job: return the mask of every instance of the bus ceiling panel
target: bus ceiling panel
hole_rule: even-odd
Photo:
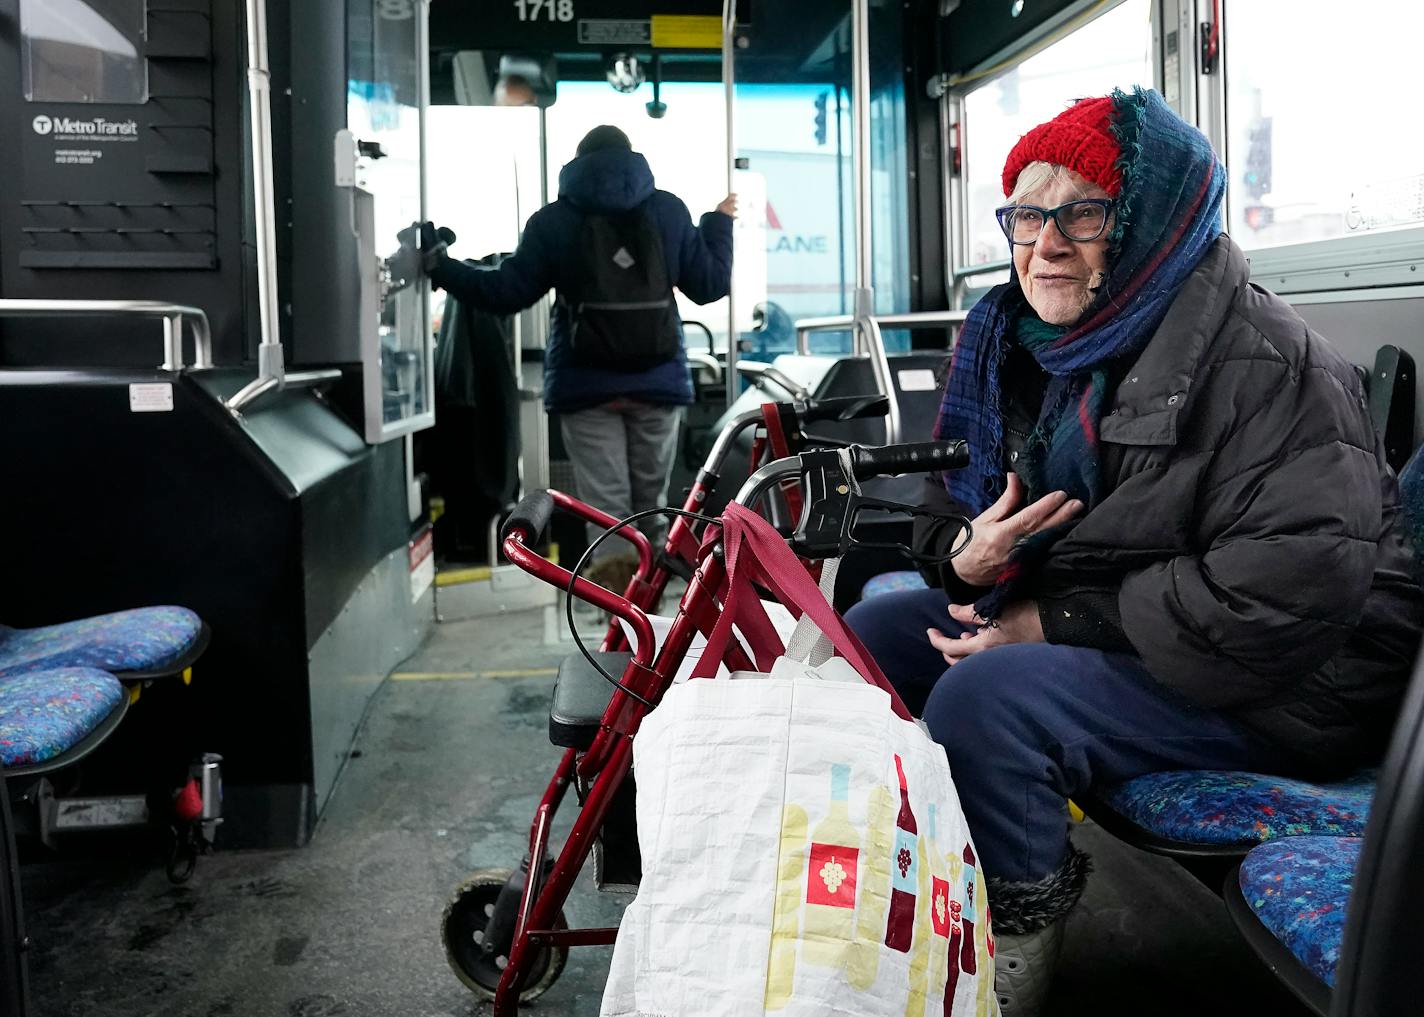
[[[655,34],[668,33],[663,45],[678,48],[720,48],[722,0],[510,0],[497,4],[433,3],[430,13],[430,41],[432,50],[519,49],[548,53],[575,52],[587,47],[598,49],[634,47],[648,48],[658,44]],[[737,23],[744,27],[752,24],[752,0],[737,0]],[[763,9],[786,5],[757,4],[757,14],[771,13]],[[687,22],[686,18],[711,18],[714,22]],[[710,30],[716,33],[717,39],[701,37]]]
[[[463,54],[480,53],[490,88],[479,91],[492,93],[501,59],[512,54],[534,59],[554,57],[558,79],[569,81],[605,81],[609,55],[626,50],[642,58],[660,55],[662,83],[721,81],[721,0],[575,0],[566,8],[557,0],[522,0],[512,0],[491,9],[440,3],[431,7],[432,89],[435,103],[454,101],[460,90],[452,85]],[[736,79],[740,83],[823,82],[830,71],[831,35],[849,22],[847,0],[810,0],[797,4],[737,1],[738,39]]]
[[[1083,5],[1081,0],[960,0],[951,12],[940,20],[940,38],[941,70],[948,75],[963,74],[1013,46],[1071,8]]]

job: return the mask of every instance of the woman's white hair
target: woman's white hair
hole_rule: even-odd
[[[1068,172],[1067,167],[1044,161],[1034,161],[1029,163],[1021,170],[1013,190],[1006,203],[1012,205],[1020,204],[1035,193],[1047,186],[1060,176]],[[1087,196],[1080,193],[1080,197]]]

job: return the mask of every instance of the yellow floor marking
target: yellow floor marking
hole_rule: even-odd
[[[464,568],[442,569],[437,572],[435,584],[442,587],[489,581],[493,570],[488,566],[473,566]],[[547,559],[555,564],[559,564],[559,549],[557,543],[550,543]]]
[[[501,670],[450,672],[396,672],[391,675],[392,680],[405,681],[427,681],[541,677],[552,677],[558,673],[558,668],[528,668]]]
[[[467,583],[487,581],[490,577],[491,571],[488,566],[478,566],[472,568],[449,570],[438,572],[436,578],[436,585],[443,587]]]

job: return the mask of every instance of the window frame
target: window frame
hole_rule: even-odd
[[[1344,293],[1359,301],[1396,298],[1395,288],[1424,285],[1424,222],[1344,236],[1245,251],[1253,279],[1280,295]],[[1203,68],[1199,38],[1200,27],[1214,17],[1214,0],[1152,0],[1150,5],[1153,45],[1153,84],[1180,116],[1203,131],[1228,169],[1232,170],[1227,104],[1230,70],[1229,6],[1250,0],[1219,0],[1221,21],[1216,66]],[[963,308],[966,279],[1009,267],[1009,260],[973,265],[968,264],[967,197],[962,168],[954,167],[966,137],[965,97],[1038,53],[1045,39],[1055,42],[1067,37],[1127,0],[1099,4],[1092,0],[1081,0],[964,75],[968,80],[948,86],[942,94],[940,120],[945,165],[945,284],[950,307]],[[1174,32],[1178,41],[1176,59],[1169,64],[1165,46]],[[1225,223],[1230,225],[1233,196],[1228,184],[1223,213]]]
[[[945,204],[946,284],[949,307],[963,309],[967,279],[1009,269],[1013,263],[1010,258],[972,265],[968,263],[967,196],[962,165],[956,169],[952,164],[960,158],[966,136],[965,100],[967,96],[1013,70],[1044,49],[1071,36],[1129,0],[1078,0],[1004,50],[997,52],[964,75],[960,82],[948,86],[941,97],[942,147],[951,171],[946,172]],[[1158,19],[1162,0],[1153,0],[1149,3],[1154,45],[1153,87],[1160,89],[1160,47],[1156,46]]]
[[[1424,283],[1424,223],[1415,223],[1355,234],[1244,251],[1251,267],[1251,278],[1280,295],[1350,291],[1358,301],[1390,298],[1371,294],[1371,290]],[[1222,21],[1218,62],[1220,73],[1216,75],[1213,116],[1219,133],[1211,139],[1228,170],[1232,169],[1226,96],[1230,79],[1229,7],[1237,0],[1220,0]],[[1232,188],[1227,184],[1225,223],[1231,223]],[[1200,5],[1207,6],[1211,0],[1195,0]],[[1168,4],[1179,0],[1158,0]],[[1180,0],[1184,5],[1192,0]]]

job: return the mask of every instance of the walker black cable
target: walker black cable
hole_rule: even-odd
[[[717,524],[720,520],[706,515],[668,507],[640,511],[621,520],[614,526],[605,530],[589,546],[571,571],[570,578],[566,587],[566,616],[568,628],[577,648],[586,660],[604,679],[642,705],[653,708],[656,704],[633,691],[602,667],[587,648],[577,630],[573,614],[574,588],[592,554],[606,539],[635,522],[656,515],[681,516],[708,524]]]
[[[620,520],[616,525],[603,531],[589,546],[571,571],[566,590],[566,620],[569,632],[579,652],[601,677],[640,704],[653,708],[656,704],[636,693],[602,667],[587,648],[577,629],[573,613],[574,589],[593,553],[602,543],[617,532],[642,519],[656,515],[681,516],[707,524],[719,524],[720,520],[706,515],[668,507],[640,511]],[[907,553],[916,564],[935,565],[944,564],[964,550],[972,538],[972,526],[968,519],[953,513],[948,519],[959,522],[966,537],[945,556],[933,559],[919,555],[902,545],[883,545],[872,543],[852,543],[851,547],[882,547]]]

